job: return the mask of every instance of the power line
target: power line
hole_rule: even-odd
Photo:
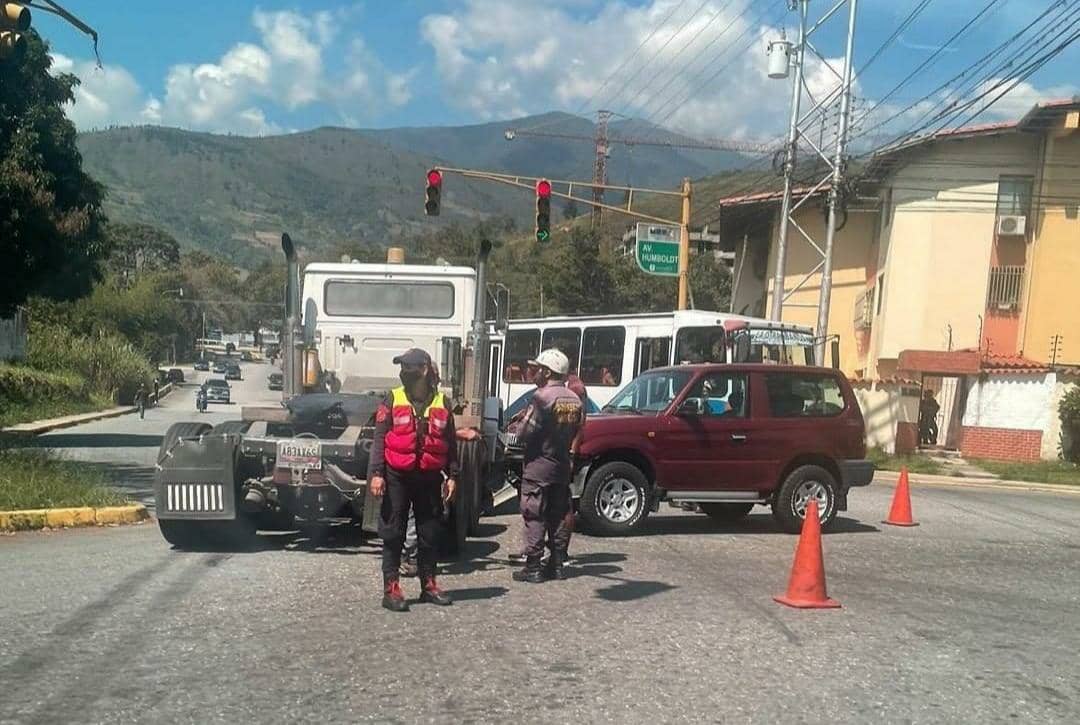
[[[597,91],[592,94],[577,110],[576,115],[581,115],[592,103],[614,78],[619,73],[627,66],[656,34],[660,29],[664,27],[671,18],[688,0],[680,0],[673,8],[660,24],[654,27],[652,31],[635,49],[605,80]]]
[[[682,33],[682,32],[711,0],[704,0],[679,28],[675,33],[670,36],[652,56],[651,58],[638,68],[638,69],[631,77],[627,79],[615,94],[608,99],[606,106],[614,106],[614,103],[622,93],[641,73],[646,68],[666,49],[675,38]]]

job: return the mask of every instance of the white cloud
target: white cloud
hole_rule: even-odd
[[[992,119],[1003,120],[1019,119],[1037,103],[1055,99],[1070,98],[1078,93],[1078,87],[1073,85],[1054,86],[1041,89],[1026,81],[1022,81],[1009,90],[987,110],[986,115]],[[1012,82],[999,85],[1000,79],[991,79],[979,86],[976,95],[989,92],[984,103],[995,98],[1010,86]],[[981,108],[981,104],[975,108]]]
[[[73,73],[82,81],[74,90],[75,102],[67,107],[67,113],[79,129],[100,128],[112,125],[155,122],[152,104],[157,104],[156,99],[146,97],[135,78],[125,69],[119,66],[108,65],[98,68],[94,62],[82,60],[78,61],[58,53],[53,53],[52,72],[57,73]]]
[[[691,16],[700,3],[678,5],[677,0],[656,0],[638,7],[617,0],[589,3],[537,4],[509,3],[499,0],[467,0],[463,9],[453,14],[431,14],[421,20],[421,36],[433,48],[447,101],[484,119],[506,118],[528,110],[533,113],[557,107],[575,110],[585,104],[587,112],[602,107],[671,125],[695,133],[722,136],[762,134],[762,126],[781,128],[789,98],[786,85],[766,79],[765,40],[779,36],[779,30],[749,23],[760,14],[760,3],[710,0],[698,14]],[[641,43],[643,48],[607,85],[606,80]],[[583,15],[566,9],[571,4],[589,4],[593,11]],[[731,65],[714,78],[709,78],[725,63]]]
[[[349,40],[342,68],[330,74],[325,65],[336,44],[342,20],[356,9],[345,8],[336,12],[322,11],[309,16],[290,11],[254,11],[251,22],[259,35],[259,43],[237,43],[214,62],[176,64],[168,70],[161,99],[150,96],[127,70],[117,66],[106,66],[103,71],[95,71],[91,63],[55,56],[56,71],[72,70],[85,82],[77,92],[77,102],[69,112],[78,127],[87,128],[111,124],[158,123],[200,130],[258,135],[282,132],[281,126],[267,118],[275,107],[289,112],[321,103],[344,123],[355,124],[372,118],[380,107],[405,105],[410,99],[414,72],[391,73],[358,37]]]

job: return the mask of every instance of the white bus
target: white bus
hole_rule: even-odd
[[[510,320],[503,334],[492,335],[489,360],[491,394],[502,399],[507,416],[512,416],[528,403],[534,389],[527,372],[527,362],[544,349],[558,348],[570,358],[571,372],[581,378],[589,392],[589,412],[598,412],[622,386],[648,369],[674,364],[708,362],[733,362],[733,342],[738,331],[745,330],[749,336],[750,361],[803,365],[813,365],[813,334],[810,328],[737,315],[697,310],[626,315],[572,316]]]

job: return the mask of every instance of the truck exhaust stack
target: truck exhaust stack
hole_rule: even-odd
[[[286,315],[283,346],[283,387],[282,396],[284,400],[301,393],[303,389],[303,348],[300,330],[300,306],[299,267],[295,246],[287,233],[283,233],[281,242],[287,265],[286,286]]]

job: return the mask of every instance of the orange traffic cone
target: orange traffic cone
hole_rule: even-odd
[[[786,595],[773,597],[775,601],[788,606],[798,608],[839,608],[841,604],[827,596],[821,541],[820,524],[817,501],[812,498],[807,507],[803,525],[796,551],[788,587]]]
[[[919,525],[913,519],[911,505],[908,472],[906,467],[902,467],[889,514],[887,519],[881,522],[888,525],[910,527]]]

